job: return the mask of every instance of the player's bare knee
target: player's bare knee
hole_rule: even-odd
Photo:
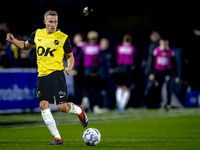
[[[131,89],[130,88],[126,86],[122,86],[123,90],[126,91],[130,91]]]
[[[42,101],[41,100],[40,105],[41,110],[44,110],[49,108],[49,102],[47,101]]]

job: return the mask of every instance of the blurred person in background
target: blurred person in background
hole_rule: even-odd
[[[7,43],[6,49],[2,51],[1,50],[0,60],[0,64],[1,68],[6,68],[19,67],[19,55],[20,55],[18,51],[18,49],[15,45],[11,43]]]
[[[8,27],[6,22],[2,22],[1,24],[0,22],[0,68],[9,68],[14,66],[14,64],[13,63],[17,64],[17,62],[13,62],[14,59],[14,58],[13,56],[13,60],[11,60],[8,54],[7,52],[6,54],[6,49],[8,49],[8,47],[10,51],[11,47],[12,44],[6,42],[6,38],[5,40],[6,35],[9,31],[9,27]],[[16,49],[13,45],[12,48],[12,49]]]
[[[2,56],[0,62],[0,66],[1,64],[3,68],[21,67],[23,68],[28,67],[26,68],[31,67],[30,52],[30,50],[24,50],[20,49],[17,47],[12,43],[7,42],[5,52]],[[17,39],[25,41],[29,38],[25,35],[21,35],[17,34],[16,37]]]
[[[100,41],[100,61],[101,59],[99,71],[100,77],[100,83],[101,91],[103,102],[103,108],[109,107],[111,102],[110,103],[111,99],[110,94],[111,88],[110,90],[111,82],[112,82],[111,75],[109,71],[109,70],[111,67],[111,63],[112,51],[109,46],[109,40],[105,38],[102,38]]]
[[[83,58],[82,47],[86,44],[83,42],[84,36],[84,35],[80,33],[78,33],[74,36],[73,41],[73,42],[75,45],[72,49],[72,50],[74,57],[75,63],[74,61],[74,66],[72,72],[74,79],[74,83],[75,95],[74,93],[75,97],[73,99],[74,103],[80,104],[82,100],[83,81]]]
[[[30,65],[31,68],[37,68],[37,59],[36,50],[36,46],[35,46],[31,48],[29,53]]]
[[[175,58],[175,54],[173,50],[169,47],[169,41],[166,39],[161,39],[159,43],[160,45],[159,47],[155,48],[155,50],[153,52],[153,58],[150,64],[151,65],[150,70],[149,80],[150,80],[148,87],[151,88],[154,82],[158,88],[159,93],[161,96],[161,91],[163,83],[166,82],[167,86],[167,100],[168,100],[165,108],[168,112],[171,108],[171,96],[173,88],[174,78],[174,74],[175,76],[175,83],[178,83],[180,79],[177,76],[177,66]]]
[[[130,98],[131,91],[130,86],[130,85],[132,81],[132,69],[134,64],[135,58],[134,59],[136,50],[135,48],[132,44],[132,37],[128,34],[126,34],[123,36],[122,43],[116,47],[116,52],[113,56],[112,61],[112,67],[114,68],[115,64],[116,66],[116,68],[115,69],[110,69],[110,73],[111,71],[113,74],[113,79],[116,84],[117,84],[116,95],[116,102],[118,109],[119,112],[125,112],[125,108]]]
[[[6,35],[9,31],[9,27],[8,27],[6,22],[2,22],[1,24],[0,22],[0,51],[7,49],[6,48],[6,38],[5,40]]]
[[[20,51],[18,51],[18,48],[12,43],[7,42],[6,45],[6,46],[5,50],[1,51],[3,52],[0,60],[0,64],[2,67],[3,68],[9,68],[16,67],[20,67]]]
[[[26,68],[31,67],[30,53],[30,49],[28,50],[19,50],[20,54],[19,58],[20,56],[19,63],[19,67],[21,67]],[[20,36],[22,37],[17,39],[22,40],[24,41],[28,40],[28,36],[24,35],[22,36]]]
[[[85,44],[84,40],[83,42],[84,38],[84,35],[82,33],[78,33],[74,36],[73,40],[73,44],[74,43],[76,47],[82,48]]]
[[[100,60],[100,48],[99,44],[97,44],[98,37],[98,33],[95,31],[89,31],[87,35],[88,43],[82,48],[83,52],[83,57],[84,75],[84,83],[83,96],[81,105],[82,105],[84,109],[92,108],[94,113],[99,113],[100,107],[102,107],[102,104],[100,96],[100,91],[99,93],[100,87],[100,78],[99,74]]]
[[[161,37],[159,33],[155,31],[153,31],[150,36],[151,43],[147,46],[147,48],[143,50],[142,57],[142,64],[141,64],[144,71],[145,79],[146,81],[145,88],[142,101],[140,105],[142,107],[146,107],[145,101],[145,97],[147,96],[149,88],[147,88],[148,82],[149,84],[149,81],[150,69],[151,71],[150,67],[153,57],[153,52],[155,48],[159,46],[159,42]]]
[[[142,68],[144,68],[145,76],[147,76],[148,77],[150,73],[150,63],[153,57],[152,56],[154,49],[159,46],[159,42],[161,37],[159,33],[155,31],[153,31],[150,36],[151,43],[147,46],[149,47],[143,51],[142,58]]]

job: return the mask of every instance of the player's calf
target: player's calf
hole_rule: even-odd
[[[69,109],[69,113],[72,113],[77,114],[83,127],[86,127],[88,123],[88,119],[86,114],[84,110],[83,110],[81,105],[78,105],[78,106],[74,104],[69,102],[68,104],[72,105],[71,106],[70,111]]]
[[[57,107],[60,111],[68,113],[70,111],[71,107],[72,106],[68,103],[64,103],[62,104],[58,104]]]

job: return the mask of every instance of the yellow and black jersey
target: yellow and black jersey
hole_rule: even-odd
[[[46,32],[46,28],[42,29],[39,29],[32,33],[28,41],[31,45],[36,45],[36,49],[37,61],[38,71],[39,75],[37,76],[45,76],[55,71],[59,71],[64,70],[63,62],[62,62],[64,55],[72,52],[72,50],[69,38],[68,39],[68,35],[65,34],[59,30],[58,30],[54,33],[49,34]]]

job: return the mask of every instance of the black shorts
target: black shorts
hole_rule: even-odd
[[[63,71],[56,71],[46,76],[40,77],[39,76],[37,80],[36,95],[37,99],[40,103],[43,100],[45,100],[49,102],[50,103],[54,103],[54,98],[55,96],[57,106],[59,104],[61,104],[67,102],[67,88],[66,79],[64,74]]]
[[[124,65],[120,65],[116,67],[115,70],[114,74],[113,75],[113,80],[116,84],[121,85],[125,85],[126,87],[130,87],[130,85],[132,81],[132,73],[131,66]]]

